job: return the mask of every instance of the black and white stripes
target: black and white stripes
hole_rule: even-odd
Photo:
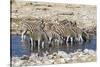
[[[31,50],[33,50],[33,46],[36,45],[35,42],[38,41],[38,48],[39,50],[40,42],[40,41],[44,41],[43,40],[47,41],[48,40],[45,33],[42,28],[43,28],[44,24],[43,26],[43,21],[36,21],[38,22],[34,21],[33,22],[31,21],[24,21],[24,23],[23,21],[21,25],[22,31],[22,33],[21,38],[23,42],[25,40],[24,36],[27,34],[29,34],[31,43]],[[27,33],[28,32],[30,33]]]
[[[83,42],[84,41],[84,37],[83,39],[84,36],[86,40],[88,38],[86,38],[88,35],[86,33],[79,28],[77,27],[76,23],[68,22],[64,22],[64,24],[50,23],[45,22],[47,23],[45,23],[43,19],[41,20],[36,21],[38,20],[35,21],[24,21],[21,26],[23,31],[22,34],[22,40],[24,40],[24,35],[26,35],[26,33],[30,35],[30,39],[32,48],[30,49],[33,49],[33,45],[38,45],[38,50],[40,47],[40,45],[51,45],[49,44],[54,45],[59,45],[65,43],[66,44],[70,42],[70,43],[77,42]],[[38,44],[34,43],[37,41],[38,41]],[[28,30],[29,33],[27,33]]]

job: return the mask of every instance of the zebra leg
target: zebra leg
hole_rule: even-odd
[[[77,38],[76,36],[74,39],[74,42],[78,42],[79,40],[78,36]]]
[[[62,45],[63,43],[62,39],[61,41],[60,39],[59,44]]]
[[[54,39],[54,46],[58,45],[57,44],[57,39]]]
[[[44,48],[44,41],[42,41],[42,48]]]
[[[36,46],[36,41],[34,40],[33,45],[34,49]]]
[[[63,37],[61,37],[59,41],[60,41],[60,45],[64,44],[63,43]]]
[[[54,47],[56,44],[56,40],[55,39],[52,40],[53,42]]]
[[[66,43],[67,47],[69,47],[69,43],[68,42]]]
[[[71,47],[73,44],[73,37],[70,37],[71,43]]]
[[[25,36],[26,30],[24,30],[21,35],[21,41],[23,42],[25,38]]]
[[[38,53],[40,50],[40,39],[38,39]]]
[[[51,41],[52,37],[49,37],[49,44],[51,44]]]
[[[60,42],[58,39],[57,42],[58,46]]]
[[[70,36],[67,36],[66,45],[68,43]]]
[[[73,43],[73,37],[70,37],[71,43]]]
[[[83,39],[81,35],[79,33],[79,41],[82,42],[83,42]]]
[[[33,51],[33,41],[32,37],[30,37],[31,43],[31,51]]]
[[[57,45],[59,48],[60,43],[58,39],[57,41]]]

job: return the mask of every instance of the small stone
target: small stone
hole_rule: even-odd
[[[42,64],[42,62],[38,60],[36,60],[36,64]]]
[[[84,56],[81,52],[78,57],[83,57]]]
[[[56,59],[58,57],[54,56],[53,55],[52,59]]]
[[[24,62],[23,63],[21,66],[25,65],[25,66],[29,65],[29,64],[28,60],[20,60]]]
[[[78,58],[79,57],[75,56],[70,59],[74,60],[77,60]]]
[[[48,58],[51,59],[52,59],[53,55],[48,55]]]
[[[83,50],[81,49],[76,50],[79,52],[80,52]]]
[[[56,59],[55,62],[59,64],[64,63],[65,63],[65,60],[62,58],[58,59]]]
[[[23,64],[23,60],[22,62],[21,60],[17,62],[13,65],[16,66],[21,66]]]
[[[89,50],[89,54],[95,54],[97,53],[93,50]]]
[[[33,62],[32,62],[27,63],[30,65],[28,66],[32,66],[37,64]]]
[[[55,64],[59,64],[56,62],[52,63]]]
[[[57,55],[56,58],[64,58],[61,56]]]
[[[44,61],[44,64],[52,64],[49,60],[45,60],[47,61]]]
[[[25,55],[21,57],[21,60],[29,60],[29,57],[26,55]]]
[[[14,62],[16,62],[20,60],[20,58],[18,57],[13,57],[12,60]]]
[[[53,56],[57,56],[57,53],[55,52],[54,51]]]
[[[86,57],[81,57],[81,61],[85,62],[86,61]]]
[[[65,61],[62,57],[62,59],[60,59],[61,63],[65,63]]]
[[[49,60],[49,62],[53,64],[54,62],[54,60]]]
[[[89,53],[89,50],[87,49],[86,48],[83,52],[87,54]]]
[[[66,52],[62,51],[58,51],[58,55],[62,58],[67,58],[68,56],[68,54]]]
[[[63,59],[67,62],[71,60],[71,58],[65,58]]]

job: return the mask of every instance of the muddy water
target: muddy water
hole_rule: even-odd
[[[52,52],[57,52],[58,50],[61,51],[59,50],[64,51],[68,53],[77,51],[79,49],[82,51],[83,50],[87,48],[87,49],[91,49],[96,51],[96,37],[95,36],[91,38],[89,42],[80,43],[76,43],[70,44],[70,43],[57,46],[47,46],[47,45],[43,47],[45,48],[40,47],[40,52],[39,53],[41,56],[43,52],[44,54],[46,51],[50,53],[48,54],[54,53]],[[30,49],[28,45],[27,46],[27,42],[25,45],[21,45],[20,39],[21,41],[20,35],[11,35],[11,41],[10,39],[11,43],[10,41],[11,49],[10,47],[11,51],[10,49],[11,53],[11,56],[20,56],[18,57],[25,55],[31,55]],[[38,51],[37,46],[36,46],[33,51],[35,53],[39,52]]]

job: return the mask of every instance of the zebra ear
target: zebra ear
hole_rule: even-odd
[[[44,20],[42,18],[40,26],[42,29],[46,26],[45,25]]]

